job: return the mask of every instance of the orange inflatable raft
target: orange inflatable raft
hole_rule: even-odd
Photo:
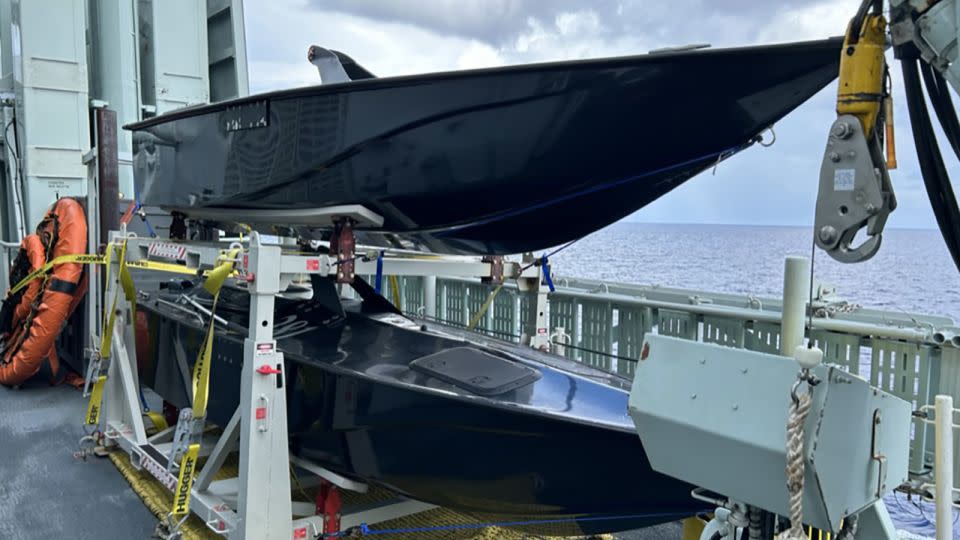
[[[45,360],[49,361],[53,377],[57,378],[60,370],[55,341],[66,322],[86,293],[86,274],[81,263],[65,263],[56,265],[30,282],[26,287],[5,299],[0,320],[0,337],[3,341],[0,356],[0,384],[19,385],[37,373]],[[11,288],[32,272],[58,257],[65,255],[77,255],[86,253],[87,235],[86,217],[81,205],[74,199],[64,198],[57,201],[49,210],[37,228],[36,234],[27,236],[22,242],[20,251],[11,269]]]

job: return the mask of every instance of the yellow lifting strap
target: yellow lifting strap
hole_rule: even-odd
[[[239,253],[239,249],[234,249],[226,254],[226,260],[222,262],[208,274],[203,286],[206,291],[213,295],[213,301],[210,318],[204,342],[194,368],[193,377],[193,388],[194,392],[193,405],[193,418],[201,418],[205,416],[207,406],[209,386],[209,365],[211,360],[215,325],[215,315],[221,288],[228,277],[233,273],[235,260]]]
[[[105,264],[105,257],[93,254],[75,254],[73,255],[63,255],[55,258],[29,274],[8,291],[8,295],[15,294],[27,286],[30,282],[47,273],[55,266],[62,264],[72,263],[87,264]]]
[[[188,450],[185,452],[181,461],[176,489],[173,500],[171,514],[176,517],[180,517],[189,514],[192,485],[200,448],[200,443],[194,443],[189,445]]]
[[[240,252],[237,248],[226,253],[219,264],[208,273],[202,288],[214,296],[210,312],[210,317],[205,338],[194,367],[192,383],[194,392],[193,396],[192,411],[194,419],[205,417],[209,394],[210,365],[216,324],[215,317],[220,291],[227,278],[234,273],[234,265]],[[189,512],[193,476],[200,447],[200,443],[191,443],[181,459],[178,479],[171,510],[171,514],[176,517],[186,516]]]
[[[120,288],[115,291],[109,308],[105,305],[101,315],[102,323],[102,331],[98,355],[101,361],[110,357],[112,345],[113,330],[116,318],[117,306],[121,289],[131,305],[132,314],[136,311],[136,290],[126,264],[126,240],[118,244],[112,243],[108,245],[102,258],[103,262],[107,267],[105,282],[109,283],[110,279],[109,272],[114,252],[119,248],[119,274]],[[86,420],[86,425],[95,425],[99,423],[99,415],[102,408],[102,402],[104,386],[107,379],[106,373],[99,373],[94,383],[87,409]]]
[[[488,297],[479,309],[470,320],[467,326],[467,330],[472,330],[476,327],[480,320],[490,307],[503,286],[501,282],[488,296]]]
[[[389,280],[391,288],[392,296],[394,305],[398,310],[402,310],[401,306],[402,302],[400,291],[399,281],[398,277],[394,275],[390,275]]]
[[[886,95],[884,86],[886,70],[884,51],[886,44],[886,19],[880,14],[869,14],[864,17],[862,27],[854,29],[852,20],[846,34],[840,63],[837,105],[836,109],[838,115],[850,114],[859,119],[868,140],[872,140],[875,133],[876,124]]]

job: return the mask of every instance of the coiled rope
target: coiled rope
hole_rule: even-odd
[[[783,540],[807,540],[809,535],[803,530],[802,521],[803,510],[802,504],[804,481],[804,425],[811,407],[811,397],[809,391],[798,394],[796,390],[801,382],[807,378],[803,373],[791,393],[791,404],[786,433],[786,471],[789,499],[791,527]]]

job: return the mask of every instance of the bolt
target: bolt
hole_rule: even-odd
[[[741,373],[746,374],[748,371],[748,369],[746,368],[742,368],[741,371]]]
[[[840,122],[833,125],[832,132],[833,135],[839,138],[844,139],[850,136],[852,130],[850,125],[846,122]]]
[[[701,364],[705,364],[706,363],[706,359],[705,358],[701,358],[699,363]]]
[[[837,231],[835,227],[828,225],[824,225],[820,230],[818,234],[821,241],[826,244],[833,244],[837,239]]]
[[[697,394],[695,393],[691,395],[691,399],[695,399],[697,398]]]
[[[864,207],[867,212],[872,214],[876,211],[876,207],[871,203],[867,203]]]
[[[733,410],[736,411],[739,409],[739,405],[738,404],[734,404],[732,407]]]
[[[829,159],[833,162],[837,162],[841,159],[840,158],[839,154],[836,152],[830,152],[829,155]]]
[[[851,150],[847,152],[847,156],[852,159],[854,159],[856,156],[856,151],[852,150]]]

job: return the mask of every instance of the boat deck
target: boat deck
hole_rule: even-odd
[[[49,387],[44,380],[33,379],[20,391],[0,386],[0,498],[0,538],[12,540],[31,538],[56,538],[68,535],[73,538],[99,538],[109,531],[109,536],[116,538],[151,538],[157,520],[141,501],[109,460],[91,457],[86,461],[76,460],[73,455],[82,434],[81,419],[86,404],[80,392],[68,386]]]

